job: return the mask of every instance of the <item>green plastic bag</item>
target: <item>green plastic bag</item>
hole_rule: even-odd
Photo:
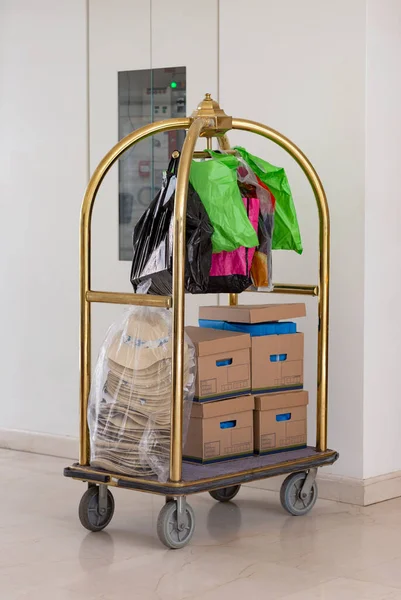
[[[237,183],[237,169],[240,161],[233,155],[221,155],[205,161],[192,161],[190,176],[190,182],[200,197],[214,228],[212,239],[213,253],[224,251],[232,251],[242,246],[249,248],[258,246],[258,237],[248,217]]]
[[[302,255],[303,250],[301,237],[294,203],[287,177],[283,168],[277,167],[272,165],[258,157],[254,156],[241,147],[235,147],[237,151],[257,176],[269,189],[275,198],[276,202],[272,245],[272,249],[293,250]]]

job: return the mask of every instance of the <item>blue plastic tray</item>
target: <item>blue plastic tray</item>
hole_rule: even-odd
[[[203,328],[232,331],[243,333],[249,333],[251,337],[255,337],[269,335],[281,335],[298,333],[296,323],[292,322],[272,322],[251,324],[245,323],[235,323],[218,320],[199,319],[199,326]]]

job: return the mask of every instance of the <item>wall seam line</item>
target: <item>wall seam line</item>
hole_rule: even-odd
[[[217,101],[220,102],[220,0],[217,0]]]
[[[91,166],[90,143],[90,8],[89,4],[90,0],[86,0],[86,101],[87,137],[87,178],[88,183],[91,175]]]
[[[220,104],[220,0],[217,0],[217,100]],[[217,305],[220,306],[221,304],[221,295],[217,293]]]

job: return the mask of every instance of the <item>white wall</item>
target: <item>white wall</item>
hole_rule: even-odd
[[[22,429],[74,436],[78,430],[78,212],[88,173],[117,139],[117,71],[185,63],[188,80],[187,110],[191,111],[207,90],[219,97],[227,113],[264,122],[288,135],[307,153],[321,175],[329,198],[332,220],[332,259],[329,444],[342,454],[333,472],[353,477],[367,477],[399,469],[401,416],[395,383],[400,349],[396,305],[401,289],[397,260],[400,255],[398,228],[400,212],[396,194],[401,127],[398,115],[401,93],[399,68],[401,7],[398,0],[338,0],[335,4],[318,0],[247,0],[247,25],[242,17],[244,4],[238,0],[220,0],[220,29],[217,0],[208,0],[200,12],[195,1],[179,0],[145,2],[141,0],[89,0],[89,25],[84,0],[0,0],[0,147],[1,171],[0,262],[3,347],[1,353],[3,403],[0,413],[0,429]],[[310,187],[297,166],[279,149],[259,138],[231,133],[232,143],[243,143],[272,162],[286,166],[295,197],[305,248],[304,257],[275,253],[275,281],[313,283],[317,280],[317,215]],[[113,170],[104,183],[94,211],[94,288],[129,290],[129,264],[118,262],[117,170]],[[313,299],[307,299],[309,317],[303,325],[307,334],[305,386],[311,391],[310,442],[315,436],[316,306]],[[100,343],[105,326],[118,308],[95,307],[94,348]],[[214,302],[214,298],[190,300],[189,315],[194,322],[198,301]],[[89,78],[90,135],[88,139],[87,106],[87,59],[90,67]],[[178,21],[173,34],[165,32],[172,13]]]
[[[187,87],[187,106],[190,113],[207,92],[216,95],[218,86],[218,0],[206,0],[203,4],[203,9],[194,20],[194,3],[186,0],[152,0],[152,3],[141,0],[89,0],[90,141],[91,173],[111,146],[118,141],[118,114],[117,75],[119,71],[186,65]],[[95,203],[93,219],[93,252],[92,257],[93,273],[92,288],[117,291],[131,291],[129,262],[118,260],[118,170],[115,164],[104,181]],[[100,305],[93,309],[93,347],[99,347],[110,322],[123,311],[121,307]],[[217,296],[202,297],[187,296],[187,323],[197,324],[198,306],[202,303],[217,303]],[[174,35],[169,28],[172,13],[174,17]],[[209,42],[203,45],[204,33],[207,29]]]
[[[210,93],[216,98],[218,94],[218,72],[219,68],[218,53],[219,30],[218,23],[218,0],[203,0],[201,5],[195,1],[181,0],[152,0],[152,66],[157,69],[170,64],[175,65],[182,64],[186,65],[187,87],[186,103],[188,115],[192,112],[204,97],[205,93]],[[218,295],[186,296],[186,325],[198,325],[198,318],[199,306],[218,303]],[[171,24],[171,15],[174,15],[174,33],[166,34],[166,24]],[[197,149],[204,149],[206,144],[204,140],[199,140]]]
[[[368,0],[367,23],[367,143],[366,166],[365,225],[365,324],[364,433],[364,477],[370,477],[399,470],[401,466],[401,406],[398,380],[401,352],[401,324],[399,320],[399,300],[401,296],[401,271],[400,267],[401,247],[400,225],[401,221],[401,203],[399,199],[401,143],[401,71],[400,67],[401,47],[401,3],[397,0]]]
[[[0,0],[0,7],[0,183],[1,212],[0,219],[1,338],[0,363],[2,395],[0,415],[0,428],[14,428],[65,434],[77,432],[78,346],[78,226],[80,202],[87,179],[86,69],[86,20],[84,0]]]
[[[141,0],[119,0],[112,2],[105,0],[89,0],[89,57],[90,157],[90,168],[91,174],[106,153],[118,140],[118,71],[150,68],[150,4]],[[115,163],[102,184],[95,202],[93,214],[92,259],[92,289],[103,290],[127,292],[131,291],[129,262],[119,260],[118,172],[118,165]],[[123,310],[122,306],[92,305],[93,323],[93,360],[96,360],[97,353],[109,325]]]
[[[1,93],[0,98],[0,157],[6,168],[1,169],[1,274],[4,290],[0,307],[7,317],[3,322],[3,336],[8,341],[1,354],[5,408],[0,411],[0,429],[17,429],[73,436],[78,434],[78,236],[79,210],[88,175],[118,138],[117,109],[117,71],[173,65],[183,61],[187,67],[188,105],[192,110],[207,90],[217,95],[218,51],[217,0],[207,0],[207,9],[194,22],[192,6],[184,0],[172,0],[166,5],[160,0],[151,3],[140,0],[67,0],[0,0]],[[93,230],[93,288],[129,291],[129,263],[118,261],[118,231],[117,170],[115,166],[105,180],[95,204]],[[122,311],[121,307],[97,305],[93,307],[94,319],[93,344],[94,357],[110,321]],[[188,300],[189,321],[196,322],[199,297]],[[172,12],[176,20],[175,36],[165,33]],[[203,46],[205,29],[208,33],[208,44]],[[217,295],[202,301],[216,302]],[[90,124],[86,120],[89,100]],[[154,37],[151,42],[150,20]]]
[[[331,3],[318,0],[264,0],[247,0],[247,13],[258,17],[250,19],[246,27],[238,16],[244,8],[241,0],[220,0],[220,101],[225,110],[235,116],[263,122],[287,135],[307,154],[322,178],[330,204],[332,225],[330,365],[329,408],[329,445],[340,451],[341,459],[333,468],[334,472],[353,477],[362,477],[363,332],[364,277],[363,272],[364,230],[364,196],[365,0],[339,0]],[[305,248],[303,257],[276,252],[274,256],[274,280],[283,282],[316,283],[318,255],[317,213],[312,192],[306,179],[295,163],[278,148],[261,138],[244,134],[230,133],[233,142],[239,141],[271,162],[287,168],[297,208]],[[303,326],[306,333],[305,387],[312,391],[309,414],[310,442],[315,438],[316,340],[316,303],[311,299],[308,303],[308,321]],[[282,301],[296,301],[296,297],[287,297]]]

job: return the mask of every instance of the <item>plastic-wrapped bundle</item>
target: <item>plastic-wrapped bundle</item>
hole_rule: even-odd
[[[88,418],[91,440],[91,466],[133,476],[157,476],[160,481],[167,481],[168,477],[170,450],[172,381],[171,311],[162,308],[132,307],[125,311],[121,319],[110,327],[99,354],[92,381],[89,401]],[[187,336],[185,342],[184,377],[184,444],[193,400],[196,368],[194,346]]]
[[[272,242],[272,249],[293,250],[302,255],[303,248],[295,206],[285,169],[275,166],[260,158],[249,153],[245,148],[239,147],[234,147],[237,152],[252,170],[262,185],[274,196],[276,204],[275,209],[275,225]]]
[[[259,199],[260,205],[260,209],[258,227],[258,234],[259,244],[253,256],[251,268],[251,276],[253,287],[255,290],[262,289],[269,291],[273,290],[272,273],[272,247],[274,227],[275,209],[276,206],[275,199],[268,188],[261,182],[251,168],[242,158],[238,157],[240,162],[237,172],[239,185],[242,195],[250,197],[255,196]]]
[[[208,289],[208,293],[240,293],[250,287],[252,282],[251,277],[251,267],[255,252],[255,248],[247,248],[243,246],[230,252],[224,251],[213,254]],[[257,233],[258,229],[259,210],[260,204],[259,199],[255,197],[243,197],[242,200],[245,206],[248,218],[254,229]]]
[[[220,164],[230,164],[236,167],[237,186],[247,209],[248,218],[258,235],[258,245],[256,249],[247,249],[243,247],[231,253],[223,252],[218,255],[214,254],[212,258],[212,268],[208,292],[241,292],[250,287],[269,291],[273,290],[272,279],[272,245],[276,202],[274,197],[267,187],[257,176],[240,154],[234,156],[219,152],[208,151],[215,161]],[[254,223],[254,219],[255,208],[259,216]]]
[[[176,184],[179,152],[176,158],[172,158],[164,176],[161,189],[135,227],[133,237],[133,258],[131,272],[131,282],[136,293],[146,293],[158,295],[172,295],[173,229],[174,200]],[[193,294],[206,293],[208,286],[212,255],[212,239],[213,229],[206,211],[198,195],[190,183],[187,198],[186,236],[185,290]]]

